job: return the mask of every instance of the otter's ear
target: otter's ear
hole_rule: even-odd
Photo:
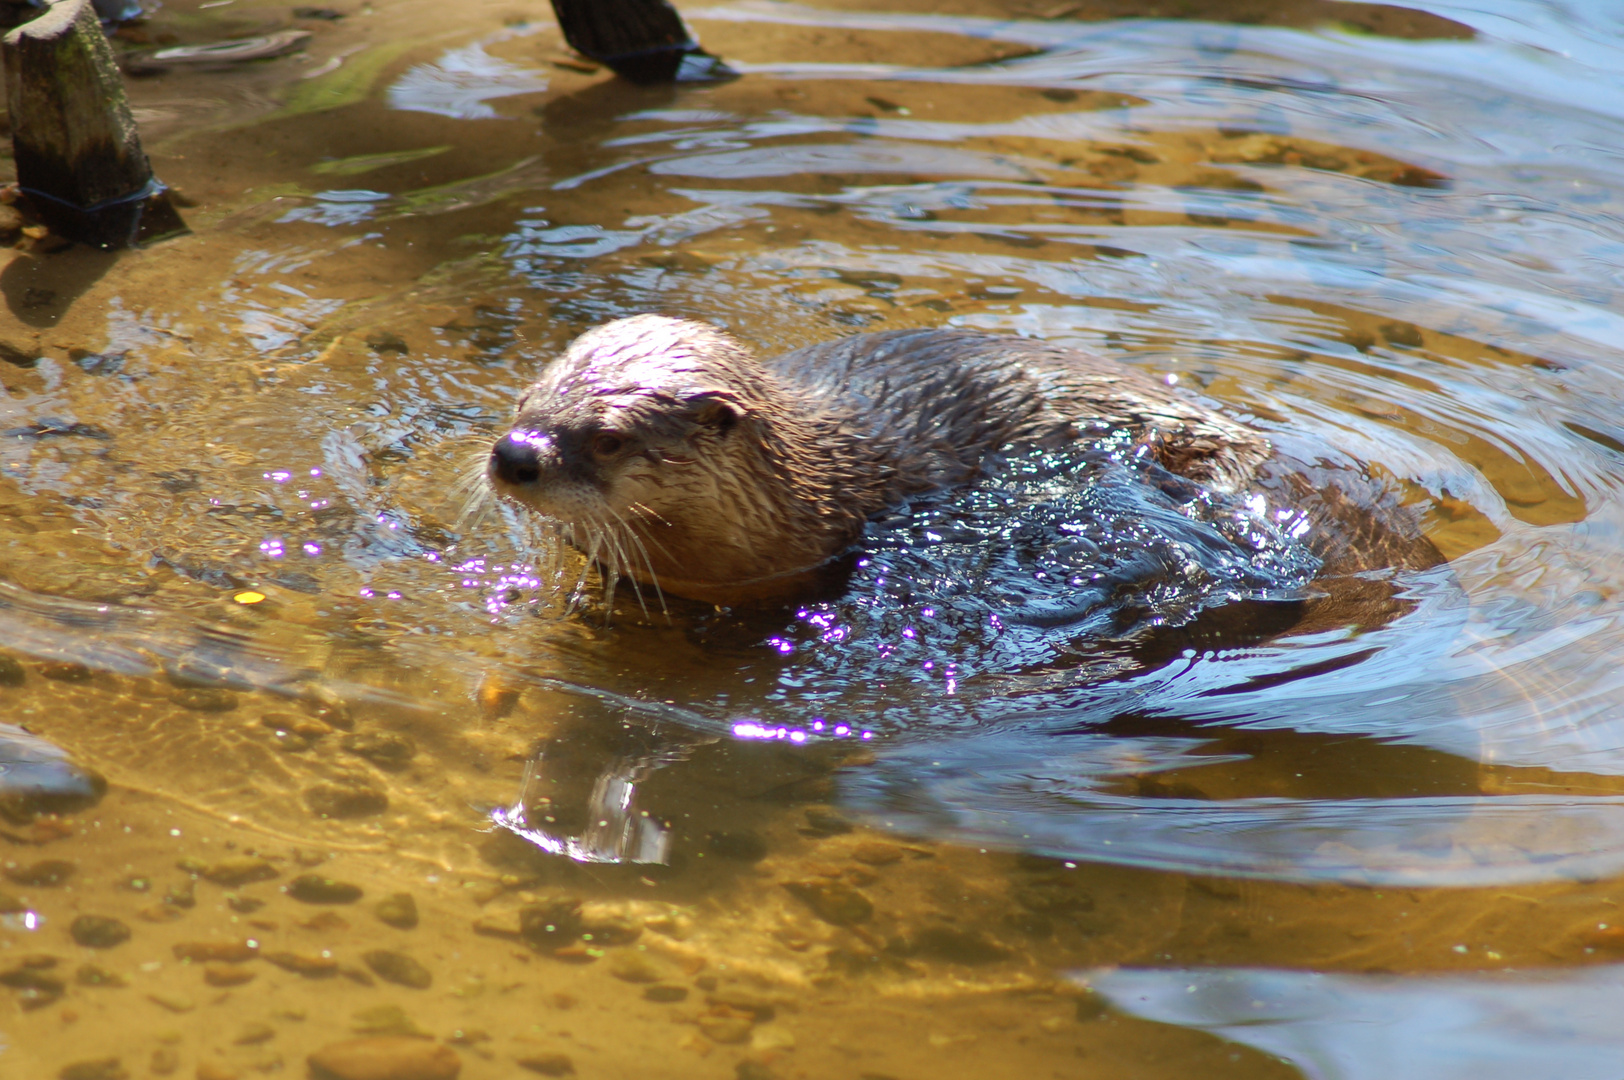
[[[744,410],[730,398],[714,393],[698,394],[689,399],[690,414],[695,423],[712,430],[719,434],[725,434],[733,429],[744,416]]]

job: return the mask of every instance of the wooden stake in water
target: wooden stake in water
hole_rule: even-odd
[[[637,83],[714,80],[734,77],[736,73],[700,47],[669,0],[552,0],[556,17],[569,45],[581,54],[605,65],[622,77]]]
[[[57,0],[39,17],[7,34],[1,43],[18,183],[46,225],[61,236],[105,249],[128,247],[186,230],[143,152],[114,58],[90,0]]]

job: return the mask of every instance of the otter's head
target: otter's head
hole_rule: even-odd
[[[780,572],[784,554],[770,536],[784,516],[777,499],[762,497],[774,488],[770,420],[788,409],[783,391],[740,344],[713,326],[654,315],[640,315],[611,323],[583,334],[521,395],[512,428],[493,447],[486,473],[495,491],[561,523],[567,538],[607,569],[682,595],[713,600],[721,587]]]

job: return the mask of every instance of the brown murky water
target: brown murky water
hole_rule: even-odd
[[[1624,749],[1621,485],[1624,23],[1540,3],[1166,5],[761,3],[685,9],[705,43],[743,73],[729,83],[638,90],[567,58],[544,4],[401,1],[300,21],[280,2],[182,0],[124,35],[130,53],[301,26],[314,34],[304,52],[255,64],[131,76],[130,91],[158,174],[184,195],[193,235],[116,257],[18,234],[0,256],[0,637],[3,714],[105,774],[110,790],[93,809],[0,828],[0,1077],[304,1075],[312,1051],[358,1034],[415,1035],[458,1056],[463,1077],[1387,1077],[1616,1077],[1624,987]],[[770,352],[863,329],[965,324],[1093,347],[1203,390],[1305,455],[1364,460],[1416,509],[1450,566],[1394,579],[1412,610],[1385,625],[1202,646],[1105,674],[1052,640],[1007,635],[980,652],[940,638],[819,637],[821,610],[767,625],[687,612],[567,610],[579,567],[540,556],[527,524],[471,499],[467,479],[537,365],[586,326],[644,309],[709,318]]]

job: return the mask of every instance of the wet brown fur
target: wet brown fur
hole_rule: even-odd
[[[1126,431],[1171,471],[1227,491],[1247,487],[1271,452],[1263,435],[1132,369],[1082,351],[1017,338],[956,330],[899,331],[862,335],[797,350],[763,363],[721,330],[696,322],[642,314],[582,334],[523,394],[508,438],[534,449],[538,474],[532,482],[505,481],[493,464],[490,480],[498,492],[562,523],[566,537],[608,571],[676,595],[722,604],[794,596],[859,535],[869,517],[914,495],[967,482],[990,454],[1016,447],[1052,447]]]

